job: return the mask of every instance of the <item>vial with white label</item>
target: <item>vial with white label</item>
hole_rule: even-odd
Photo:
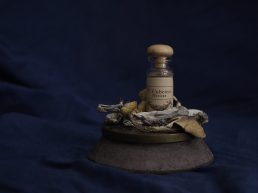
[[[151,63],[151,69],[148,71],[147,76],[146,86],[147,90],[147,103],[146,110],[149,111],[160,111],[165,110],[173,106],[173,77],[172,72],[169,67],[168,64],[170,58],[173,54],[173,48],[167,45],[159,44],[154,44],[156,45],[152,45],[147,48],[147,52],[149,60]]]

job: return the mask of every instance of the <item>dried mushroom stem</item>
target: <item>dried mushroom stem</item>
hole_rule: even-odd
[[[129,102],[123,105],[123,107],[121,109],[121,113],[125,116],[129,116],[132,112],[134,110],[137,108],[137,102],[135,101],[131,101],[133,102]]]
[[[123,101],[119,101],[121,102],[119,104],[111,105],[99,104],[97,107],[97,111],[102,112],[120,112],[121,109],[123,105]]]

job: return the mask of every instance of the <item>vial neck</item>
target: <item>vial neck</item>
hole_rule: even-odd
[[[150,57],[149,59],[151,63],[153,68],[167,68],[167,66],[169,62],[169,58],[165,57]]]

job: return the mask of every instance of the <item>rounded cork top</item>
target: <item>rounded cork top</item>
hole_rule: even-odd
[[[162,44],[156,44],[149,46],[147,49],[147,53],[149,56],[160,57],[171,57],[173,54],[173,48],[168,45]]]

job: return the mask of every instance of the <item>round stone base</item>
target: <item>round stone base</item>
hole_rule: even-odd
[[[125,143],[113,141],[105,138],[101,138],[89,156],[89,159],[98,163],[107,165],[131,171],[136,172],[140,172],[162,174],[177,171],[191,170],[211,164],[214,158],[212,153],[206,144],[203,139],[194,138],[186,141],[170,143],[156,144],[141,144]]]

